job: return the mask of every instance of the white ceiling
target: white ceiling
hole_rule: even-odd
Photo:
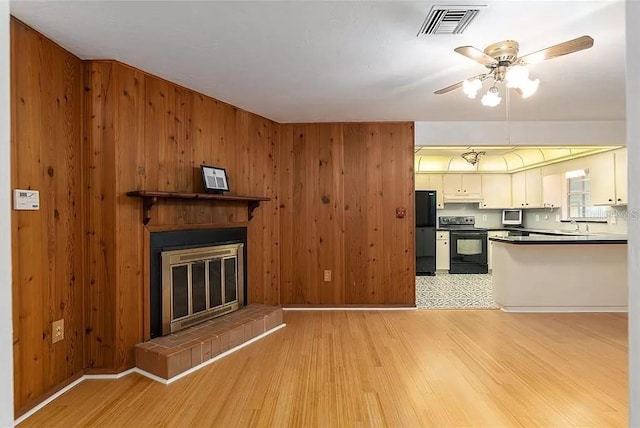
[[[505,39],[519,40],[522,55],[583,35],[591,35],[596,41],[591,49],[543,62],[532,67],[531,75],[542,80],[537,94],[525,101],[513,94],[509,109],[511,120],[606,120],[625,119],[624,2],[620,1],[394,1],[360,2],[260,1],[256,2],[126,1],[52,1],[10,0],[11,13],[82,58],[115,59],[280,122],[361,121],[403,120],[427,121],[470,120],[505,120],[505,103],[493,109],[465,97],[460,90],[444,95],[433,95],[435,90],[485,71],[484,67],[452,51],[457,46],[472,45],[482,49],[488,44]],[[432,4],[487,4],[463,35],[415,36]]]

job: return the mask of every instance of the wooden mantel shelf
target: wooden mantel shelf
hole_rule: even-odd
[[[263,197],[215,194],[211,193],[165,192],[167,191],[157,191],[138,190],[125,193],[129,197],[135,197],[142,198],[143,202],[143,224],[147,225],[151,217],[150,212],[153,205],[157,203],[159,199],[191,199],[215,202],[216,201],[235,202],[246,203],[248,210],[248,220],[252,219],[254,210],[259,206],[262,201],[270,201],[272,198]]]

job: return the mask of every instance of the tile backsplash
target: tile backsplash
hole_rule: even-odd
[[[452,204],[444,204],[444,208],[437,210],[437,216],[476,216],[476,227],[497,228],[502,227],[501,221],[502,209],[479,209],[477,203],[460,204],[456,203]],[[556,216],[561,214],[561,208],[547,209],[531,209],[523,210],[523,226],[528,228],[537,229],[568,230],[573,230],[575,226],[567,222],[556,222]],[[589,227],[589,231],[594,232],[620,234],[627,234],[627,221],[639,221],[638,215],[634,216],[630,215],[626,207],[607,207],[607,222],[588,222]],[[581,230],[585,230],[585,223],[579,223]]]

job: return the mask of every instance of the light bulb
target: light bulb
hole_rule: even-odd
[[[528,79],[520,86],[520,89],[522,93],[522,98],[527,98],[534,94],[537,91],[540,81],[539,79],[532,80]]]
[[[501,97],[499,95],[499,91],[497,87],[494,86],[489,89],[487,93],[482,97],[481,102],[484,106],[493,107],[499,105],[501,101]]]
[[[463,92],[470,98],[475,98],[477,94],[477,93],[481,88],[483,83],[479,80],[481,79],[473,78],[475,79],[468,80],[464,80],[463,83]]]
[[[507,82],[506,85],[509,88],[519,88],[523,89],[523,85],[526,85],[528,81],[529,71],[527,65],[515,65],[508,69],[505,75],[505,78]]]

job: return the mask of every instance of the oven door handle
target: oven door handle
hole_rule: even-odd
[[[483,237],[487,236],[487,234],[482,232],[452,232],[452,236],[453,235],[457,237]]]

